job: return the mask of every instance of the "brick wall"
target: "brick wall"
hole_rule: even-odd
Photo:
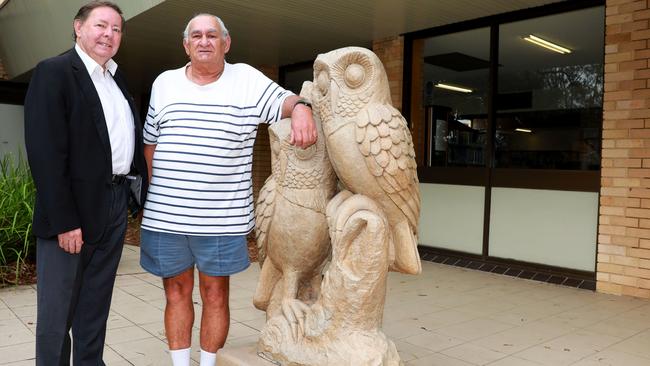
[[[271,173],[271,162],[270,145],[267,124],[260,124],[258,130],[253,152],[253,160],[252,175],[254,199],[257,199],[259,191],[268,177]],[[258,69],[271,79],[277,82],[279,77],[279,71],[278,67],[268,66],[259,66]]]
[[[650,60],[650,5],[648,1],[608,0],[606,4],[605,73],[603,139],[597,267],[597,291],[650,298]]]
[[[2,60],[1,58],[0,60],[0,80],[8,80],[8,75],[5,70],[4,67]]]
[[[396,109],[402,110],[402,90],[403,68],[403,61],[404,39],[401,35],[373,41],[372,50],[377,55],[384,65],[388,77],[391,93],[391,97],[393,105]]]

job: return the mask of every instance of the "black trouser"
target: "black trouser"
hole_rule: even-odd
[[[73,362],[75,366],[87,365],[92,366],[105,365],[102,359],[106,330],[106,326],[117,268],[121,256],[127,221],[128,184],[124,183],[112,187],[112,201],[106,229],[101,241],[95,244],[83,244],[80,254],[69,254],[60,248],[56,239],[37,239],[37,313],[36,336],[36,366],[57,366],[70,364],[70,342],[69,332],[72,328]]]

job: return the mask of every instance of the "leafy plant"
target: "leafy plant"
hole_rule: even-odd
[[[7,153],[0,162],[0,271],[4,273],[8,271],[15,272],[12,281],[18,283],[20,274],[28,259],[33,259],[35,252],[35,239],[32,233],[32,218],[35,196],[35,187],[27,164],[20,156],[17,162]]]

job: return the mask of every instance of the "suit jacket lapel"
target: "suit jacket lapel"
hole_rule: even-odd
[[[109,166],[112,166],[112,154],[108,132],[103,110],[99,96],[85,66],[74,48],[68,52],[70,57],[75,77],[82,92],[81,94],[86,101],[89,109],[92,115],[92,120],[98,132],[102,145],[104,148]]]

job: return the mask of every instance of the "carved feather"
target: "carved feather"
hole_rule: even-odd
[[[399,207],[408,219],[411,227],[416,229],[419,218],[420,201],[414,150],[412,140],[405,121],[400,112],[391,106],[374,103],[368,106],[366,113],[360,112],[356,130],[356,139],[360,152],[364,155],[367,168],[376,179],[379,185],[393,202]],[[380,121],[375,120],[380,116]],[[380,139],[375,136],[382,136]]]
[[[267,235],[271,224],[275,206],[276,183],[272,174],[266,181],[259,193],[259,196],[255,210],[256,224],[255,230],[258,252],[258,259],[260,266],[262,266],[266,257]]]

